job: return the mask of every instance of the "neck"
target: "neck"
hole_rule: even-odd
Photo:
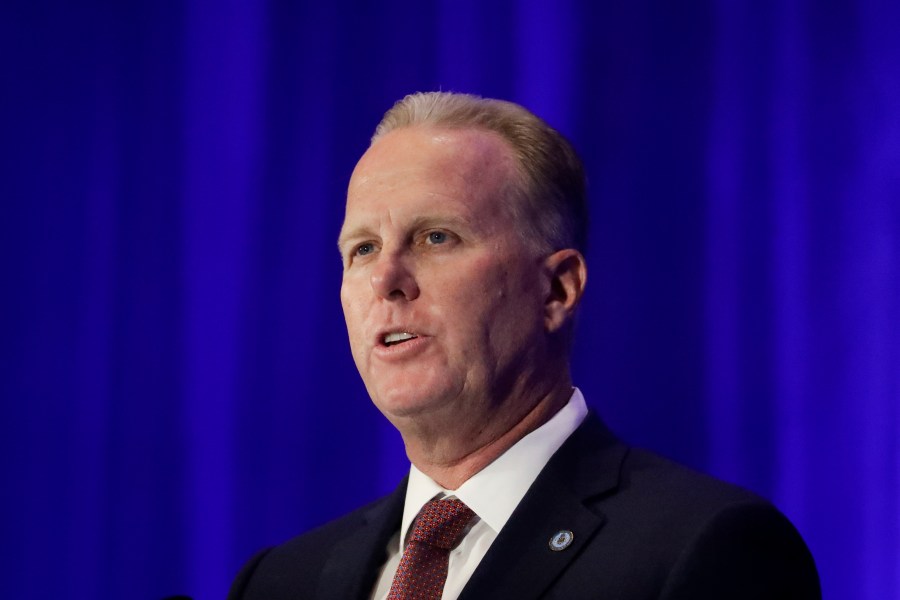
[[[489,423],[469,423],[467,427],[457,423],[452,427],[451,434],[446,428],[437,439],[415,434],[403,435],[409,459],[419,470],[447,490],[455,490],[471,477],[483,469],[524,437],[544,424],[566,405],[572,393],[571,381],[566,377],[564,381],[539,397],[532,404],[523,406],[523,411],[504,418],[500,413],[485,421]]]

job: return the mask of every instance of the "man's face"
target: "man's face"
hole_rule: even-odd
[[[453,130],[411,127],[393,131],[379,139],[359,161],[349,183],[345,221],[338,241],[344,265],[341,298],[354,360],[375,405],[398,427],[419,421],[484,423],[512,397],[524,390],[540,366],[544,335],[543,305],[549,286],[537,256],[509,211],[509,184],[514,175],[514,159],[505,142],[493,134],[476,130]]]

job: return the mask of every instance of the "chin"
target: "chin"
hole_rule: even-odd
[[[422,385],[404,389],[392,388],[384,393],[372,395],[373,401],[376,406],[384,416],[393,422],[397,420],[414,419],[432,412],[447,404],[441,394],[423,393],[427,386]]]

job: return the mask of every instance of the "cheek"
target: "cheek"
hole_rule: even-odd
[[[465,337],[469,344],[485,344],[494,334],[497,326],[506,321],[507,313],[513,308],[511,302],[522,301],[518,284],[503,265],[498,265],[496,260],[485,260],[470,265],[465,269],[456,269],[442,277],[439,285],[435,285],[432,289],[434,300],[429,307],[430,316],[453,329],[450,333],[452,337]]]
[[[429,287],[434,299],[433,309],[451,317],[474,317],[477,313],[506,295],[507,285],[503,271],[495,265],[476,263],[462,268],[449,266]]]
[[[353,304],[350,300],[350,294],[345,283],[341,288],[340,295],[340,299],[345,322],[348,332],[352,338],[353,326]]]
[[[518,268],[515,264],[497,267],[490,274],[490,285],[483,286],[478,295],[471,300],[482,308],[485,325],[491,329],[490,336],[501,344],[518,344],[530,339],[542,322],[542,295],[534,271]]]
[[[364,326],[364,319],[366,311],[362,305],[363,303],[359,300],[360,296],[352,285],[348,285],[346,281],[342,286],[340,296],[346,326],[351,345],[351,350],[356,351],[357,342],[362,341]]]

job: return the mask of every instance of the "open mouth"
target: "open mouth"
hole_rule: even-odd
[[[383,344],[388,347],[394,346],[408,341],[417,338],[418,336],[414,334],[406,332],[393,332],[385,335],[383,339]]]

